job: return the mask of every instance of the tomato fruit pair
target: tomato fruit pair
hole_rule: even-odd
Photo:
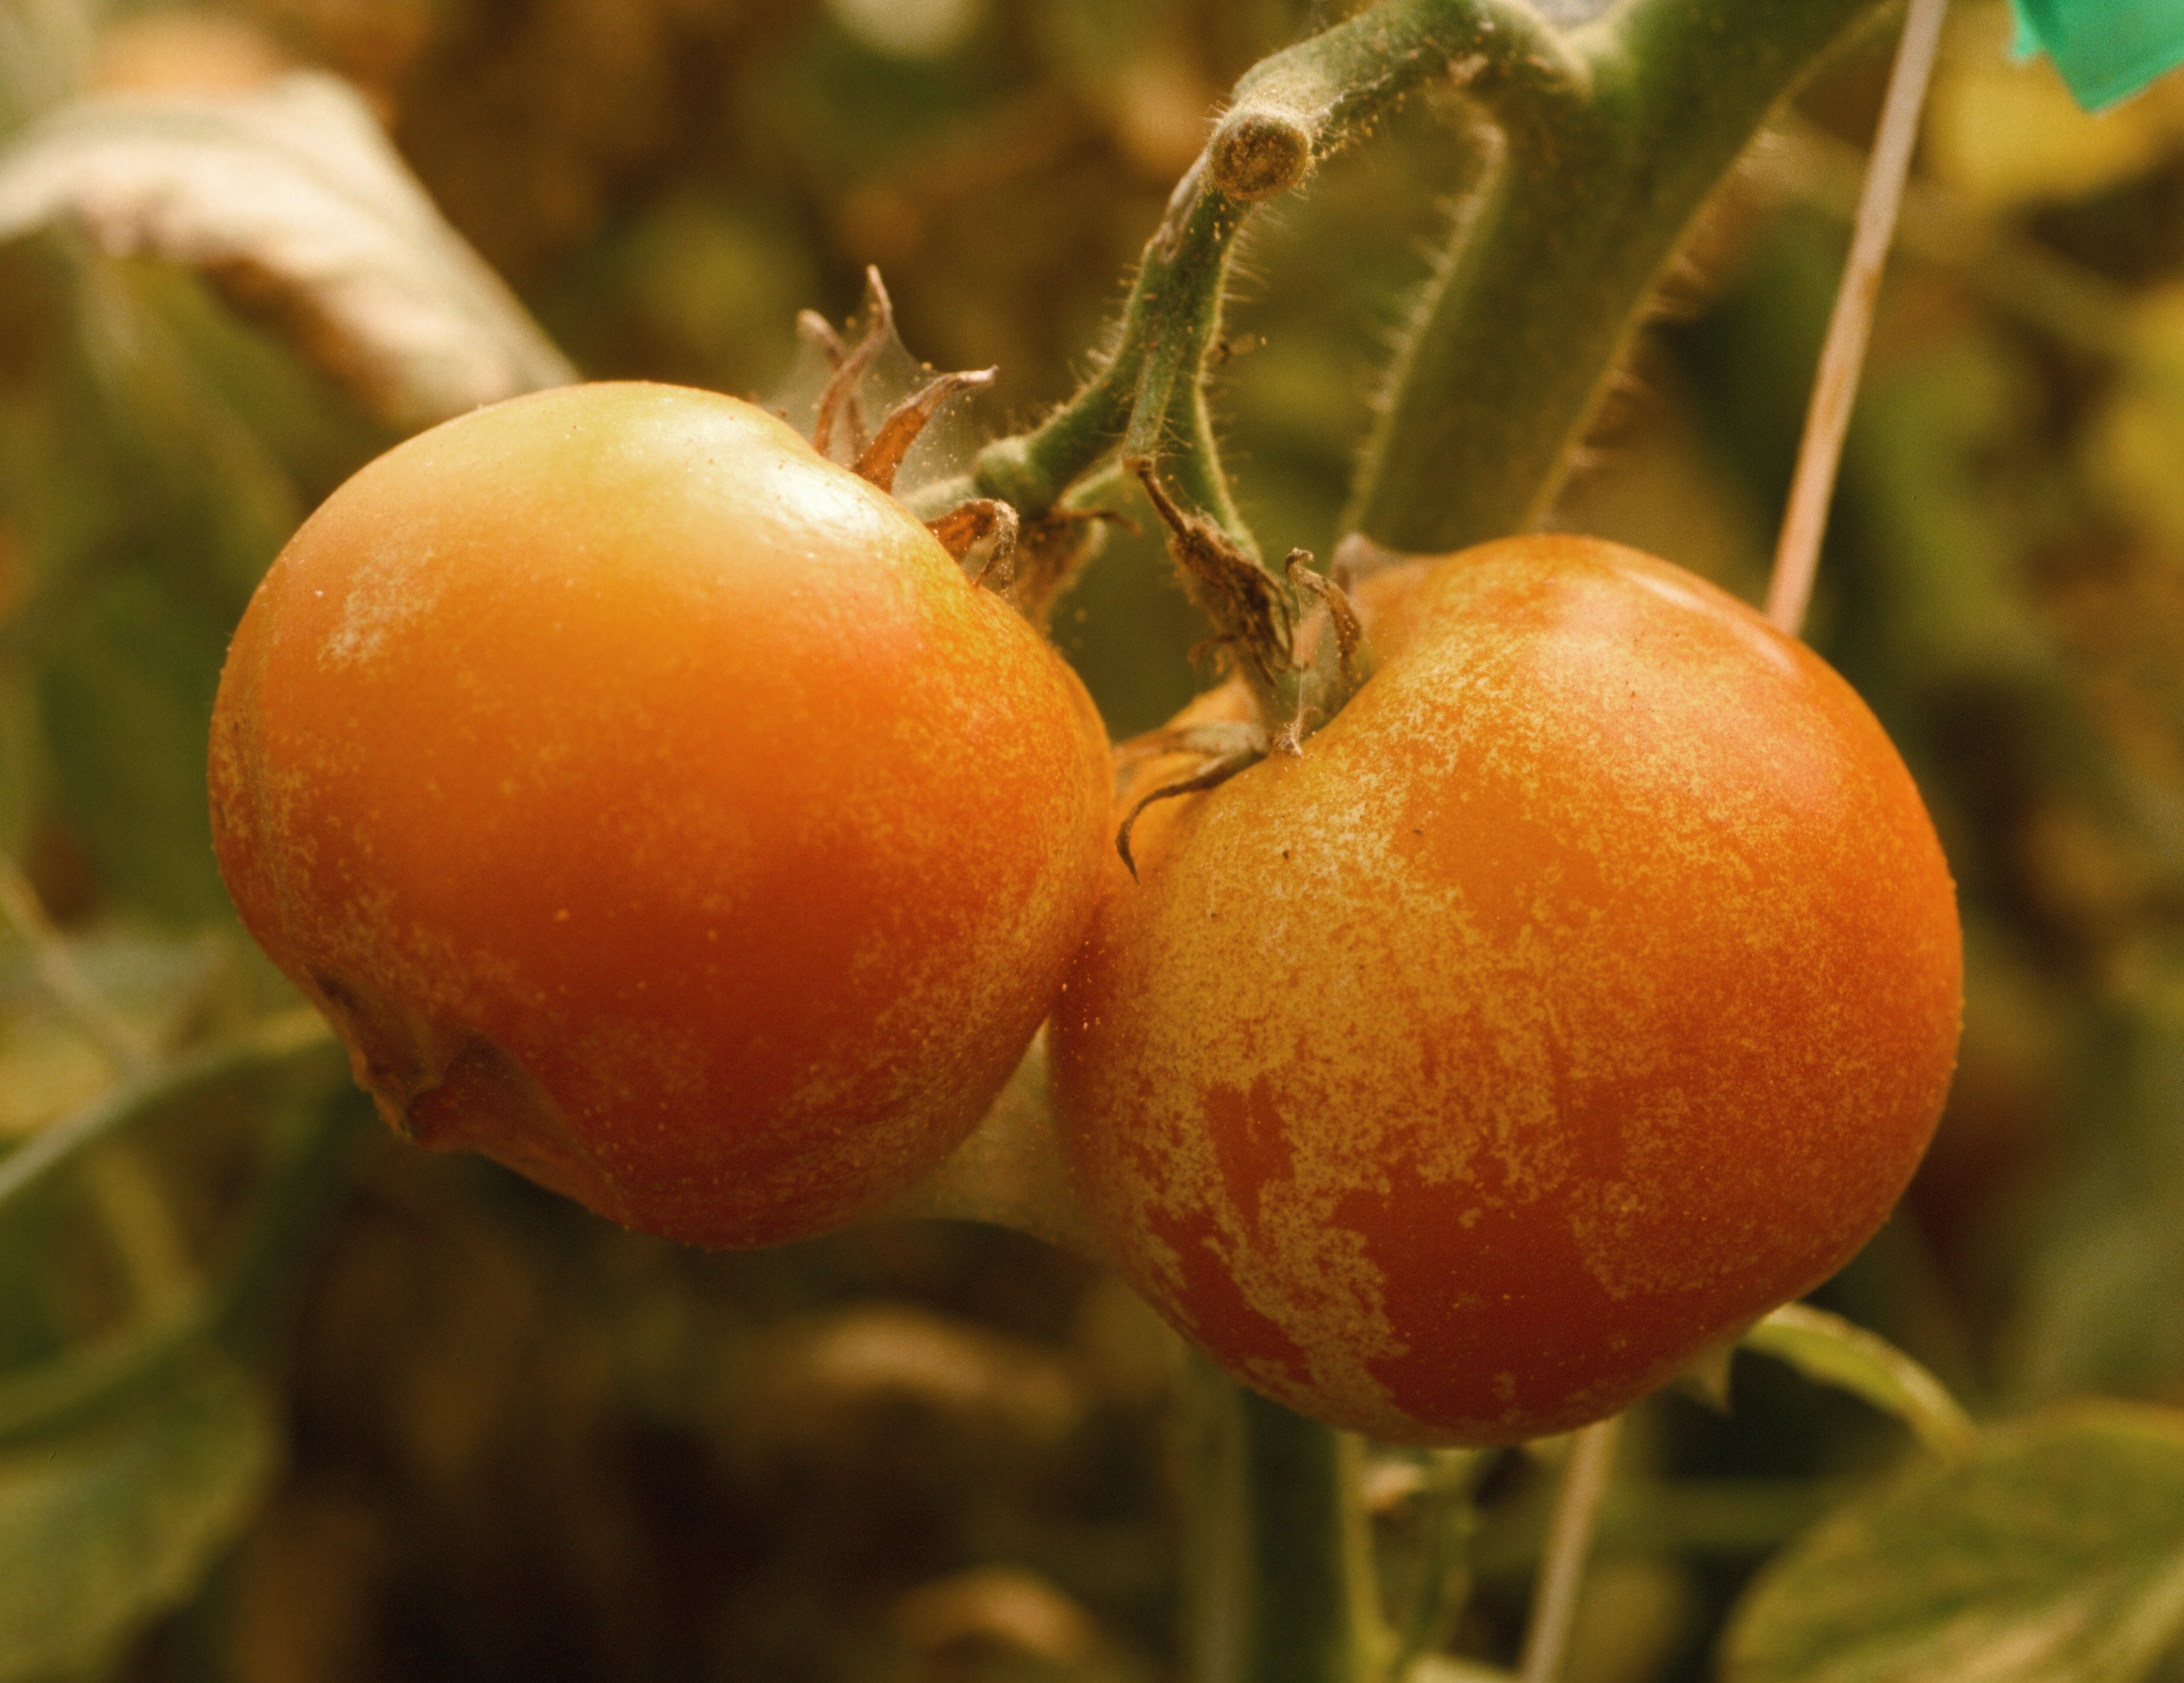
[[[1851,689],[1818,658],[1720,591],[1666,563],[1597,541],[1546,535],[1511,540],[1375,577],[1358,594],[1379,667],[1298,756],[1272,756],[1212,790],[1146,805],[1134,828],[1135,883],[1117,867],[1056,1013],[1050,1049],[1070,1168],[1119,1266],[1156,1309],[1240,1378],[1304,1413],[1394,1441],[1477,1445],[1551,1435],[1614,1413],[1848,1259],[1897,1202],[1936,1124],[1953,1067],[1962,989],[1954,892],[1929,817],[1892,744]],[[1240,718],[1248,704],[1234,687],[1201,699],[1186,719]],[[1173,760],[1145,766],[1124,802],[1182,774]]]
[[[916,518],[764,412],[729,398],[656,385],[565,387],[482,410],[411,439],[361,471],[304,524],[269,572],[237,632],[215,705],[210,786],[220,865],[248,930],[334,1023],[387,1121],[426,1146],[479,1150],[627,1224],[707,1246],[762,1246],[826,1230],[882,1205],[945,1155],[978,1121],[1044,1017],[1091,910],[1106,842],[1110,766],[1104,730],[1077,679],[1006,603],[975,587]]]

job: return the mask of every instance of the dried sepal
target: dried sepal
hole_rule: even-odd
[[[833,326],[822,314],[814,309],[805,309],[800,311],[796,318],[798,335],[820,349],[831,371],[838,369],[849,354],[847,348]]]
[[[961,393],[991,385],[998,371],[990,369],[943,374],[933,378],[891,410],[869,444],[855,458],[854,471],[882,490],[891,491],[903,458],[942,404]]]
[[[1114,764],[1118,773],[1147,760],[1169,755],[1192,755],[1208,759],[1218,759],[1249,752],[1263,756],[1269,744],[1263,727],[1247,721],[1210,720],[1166,727],[1140,734],[1117,746],[1113,751]]]
[[[1139,480],[1169,532],[1169,550],[1192,599],[1214,624],[1216,641],[1231,653],[1259,695],[1271,695],[1291,666],[1291,620],[1288,605],[1274,579],[1210,520],[1182,509],[1167,493],[1150,460],[1137,459],[1125,465]]]
[[[1267,749],[1262,737],[1260,747],[1245,749],[1219,758],[1190,777],[1160,787],[1136,801],[1118,828],[1116,840],[1117,851],[1134,881],[1138,874],[1129,841],[1139,816],[1151,805],[1162,800],[1213,789],[1266,757]]]
[[[1014,507],[999,499],[975,499],[963,502],[927,525],[952,559],[961,563],[979,543],[992,540],[990,553],[972,579],[975,582],[1006,592],[1013,577],[1019,521]]]
[[[1309,568],[1310,554],[1298,549],[1292,551],[1285,564],[1285,575],[1293,589],[1312,595],[1324,610],[1335,635],[1340,669],[1346,685],[1352,692],[1361,682],[1365,638],[1362,625],[1347,594],[1337,582]]]
[[[876,266],[866,269],[867,323],[858,345],[844,353],[841,342],[822,319],[808,310],[799,316],[800,328],[828,353],[833,371],[820,398],[811,437],[813,447],[822,457],[829,454],[836,425],[843,426],[852,449],[861,458],[868,447],[857,398],[858,389],[872,365],[894,336],[891,301]]]

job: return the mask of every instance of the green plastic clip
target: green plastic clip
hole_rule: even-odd
[[[2160,75],[2184,61],[2184,0],[2012,0],[2018,26],[2015,54],[2021,58],[2045,50],[2080,104],[2090,111],[2100,111],[2137,92]]]

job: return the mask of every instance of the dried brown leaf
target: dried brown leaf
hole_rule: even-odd
[[[109,254],[155,256],[201,270],[238,306],[265,320],[382,421],[410,430],[521,393],[571,382],[577,376],[503,283],[432,206],[360,98],[342,81],[318,73],[296,73],[242,93],[122,94],[82,98],[53,111],[0,150],[0,239],[57,225],[73,226]]]

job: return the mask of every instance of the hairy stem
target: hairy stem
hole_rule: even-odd
[[[1128,438],[1132,454],[1181,461],[1199,451],[1201,430],[1193,419],[1206,358],[1217,332],[1227,262],[1249,204],[1206,184],[1201,166],[1186,176],[1145,251],[1125,310],[1122,340],[1107,366],[1062,408],[1032,432],[997,440],[980,453],[972,478],[976,493],[1010,501],[1028,521],[1052,510],[1072,485]],[[1248,544],[1224,485],[1201,501],[1201,511]],[[1218,465],[1207,464],[1176,474],[1186,486],[1217,482]]]
[[[1240,197],[1262,197],[1297,182],[1308,170],[1368,132],[1395,101],[1432,81],[1463,85],[1481,104],[1518,121],[1536,122],[1543,113],[1582,102],[1585,67],[1530,7],[1502,0],[1383,0],[1357,16],[1261,63],[1243,77],[1206,149],[1206,166],[1217,183]]]
[[[1581,65],[1529,8],[1510,0],[1384,0],[1360,14],[1261,63],[1244,77],[1205,153],[1179,185],[1162,225],[1148,244],[1125,309],[1121,341],[1106,366],[1065,405],[1033,432],[995,441],[980,454],[972,480],[975,494],[1008,500],[1028,520],[1053,509],[1071,485],[1118,446],[1129,457],[1156,461],[1184,498],[1254,557],[1258,552],[1230,497],[1206,413],[1202,386],[1208,355],[1217,337],[1228,255],[1252,203],[1295,185],[1316,164],[1367,132],[1393,102],[1429,81],[1463,81],[1484,103],[1519,122],[1581,103]]]
[[[1630,0],[1598,23],[1571,34],[1568,45],[1582,64],[1583,102],[1518,86],[1491,107],[1502,131],[1502,153],[1456,231],[1399,354],[1380,422],[1365,454],[1345,526],[1395,549],[1435,554],[1530,527],[1543,513],[1660,279],[1701,206],[1771,112],[1850,38],[1883,13],[1888,0]]]

